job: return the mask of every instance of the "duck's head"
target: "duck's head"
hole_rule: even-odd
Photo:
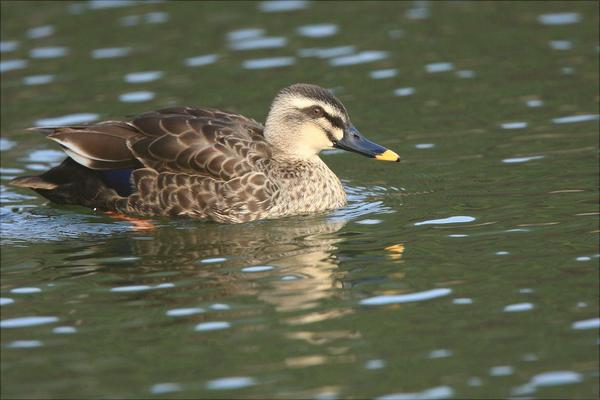
[[[338,148],[354,152],[380,160],[393,161],[400,161],[400,157],[396,153],[366,139],[351,122],[344,105],[330,92],[318,86],[309,84],[295,84],[280,91],[273,101],[265,126],[264,134],[268,142],[275,148],[276,152],[288,157],[304,159],[313,157],[321,151],[327,149]]]

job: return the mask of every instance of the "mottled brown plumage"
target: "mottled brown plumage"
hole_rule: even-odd
[[[345,205],[346,197],[339,180],[317,155],[320,150],[342,143],[346,138],[346,131],[353,129],[343,105],[327,91],[316,86],[298,84],[285,89],[276,97],[267,120],[267,128],[253,120],[237,114],[209,108],[167,108],[142,114],[127,121],[108,121],[87,125],[40,128],[53,140],[60,144],[69,157],[62,164],[39,176],[17,178],[11,182],[14,186],[29,187],[55,202],[74,204],[144,216],[180,216],[211,219],[218,222],[234,223],[328,210]],[[119,188],[113,184],[109,174],[119,170],[132,171],[127,189]],[[339,121],[334,128],[330,120]],[[347,125],[340,128],[340,120]]]

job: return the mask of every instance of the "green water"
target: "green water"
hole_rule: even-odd
[[[158,2],[153,4],[93,3],[1,2],[2,63],[1,126],[2,141],[1,388],[2,398],[244,398],[598,398],[599,291],[598,204],[599,23],[597,2],[431,2],[305,3],[302,9],[265,13],[263,3]],[[40,135],[23,130],[40,120],[83,113],[109,120],[169,105],[203,105],[227,108],[263,121],[275,91],[294,82],[310,82],[334,89],[360,130],[369,138],[402,154],[401,164],[378,162],[349,153],[326,154],[322,157],[343,180],[351,201],[347,207],[330,214],[227,226],[198,221],[154,220],[155,229],[136,231],[134,225],[82,208],[51,205],[31,192],[6,186],[11,177],[38,173],[61,160],[59,149]],[[275,47],[237,50],[250,44],[227,34],[252,27],[265,30],[254,43]],[[289,66],[247,70],[243,61],[282,56]],[[153,81],[129,83],[123,77],[140,71],[161,71]],[[93,58],[93,49],[126,48],[118,58]],[[303,36],[298,27],[326,23],[311,37]],[[145,101],[127,103],[121,94],[140,91]]]

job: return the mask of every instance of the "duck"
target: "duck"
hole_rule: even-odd
[[[125,120],[113,120],[77,125],[31,128],[46,134],[48,138],[59,144],[67,156],[62,163],[39,175],[18,177],[9,182],[12,186],[31,189],[54,203],[77,205],[113,213],[143,217],[186,217],[210,220],[220,223],[237,223],[323,212],[343,207],[348,199],[339,178],[318,156],[321,151],[335,148],[357,153],[378,160],[398,162],[400,158],[397,153],[366,139],[353,124],[344,105],[332,92],[314,84],[297,83],[280,90],[274,98],[264,124],[239,114],[209,107],[171,107],[143,113]]]

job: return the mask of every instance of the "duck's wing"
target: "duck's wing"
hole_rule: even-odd
[[[61,145],[66,154],[79,164],[94,170],[107,170],[139,167],[140,163],[128,148],[128,140],[135,140],[140,136],[140,132],[126,122],[120,121],[106,121],[92,124],[52,127],[30,128],[46,133],[48,138],[55,141]]]
[[[244,175],[249,172],[262,170],[270,158],[271,150],[263,135],[263,126],[257,122],[238,114],[207,108],[183,108],[167,108],[145,113],[134,117],[129,121],[107,121],[95,124],[44,129],[51,132],[48,137],[62,145],[66,153],[78,163],[92,169],[105,170],[145,166],[159,172],[170,172],[206,176],[225,181]]]
[[[227,180],[244,175],[249,172],[263,169],[264,165],[271,158],[271,149],[263,135],[263,126],[257,122],[241,115],[208,108],[169,108],[143,114],[133,119],[131,124],[143,133],[143,137],[129,141],[132,154],[146,166],[160,172],[166,171],[205,175],[218,179]]]

